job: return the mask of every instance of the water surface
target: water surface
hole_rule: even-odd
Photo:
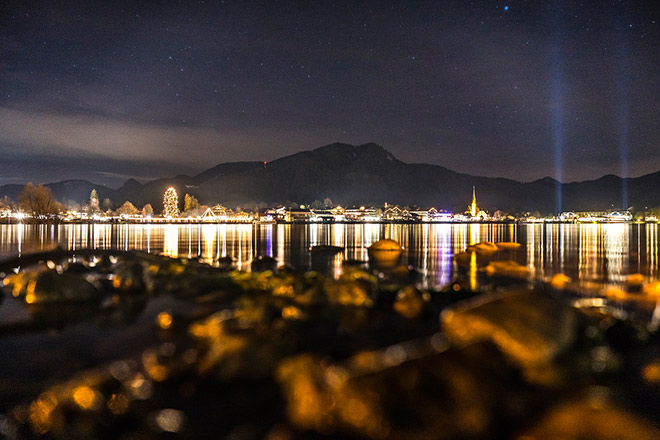
[[[516,259],[528,267],[536,277],[547,278],[558,272],[564,273],[586,286],[601,285],[621,285],[629,274],[638,272],[657,280],[659,267],[658,224],[535,224],[525,225],[503,224],[363,224],[225,225],[211,224],[189,225],[88,224],[68,225],[16,225],[0,225],[0,258],[48,249],[58,245],[70,250],[86,248],[136,250],[176,257],[198,258],[213,265],[221,257],[231,256],[239,269],[248,270],[253,259],[259,256],[273,257],[280,264],[290,264],[300,270],[310,270],[312,262],[309,250],[312,246],[327,244],[344,247],[344,251],[336,256],[329,268],[330,275],[340,275],[345,260],[368,261],[367,248],[380,238],[392,238],[405,248],[403,261],[417,270],[424,287],[439,287],[450,282],[454,268],[451,258],[469,245],[483,241],[513,241],[523,244]]]

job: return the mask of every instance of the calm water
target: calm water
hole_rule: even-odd
[[[57,244],[72,250],[84,248],[138,250],[176,257],[199,258],[211,264],[220,257],[230,256],[235,259],[238,268],[248,270],[255,256],[271,256],[281,264],[288,263],[301,270],[309,269],[312,264],[309,247],[324,244],[341,246],[346,249],[334,259],[327,270],[334,275],[341,274],[343,260],[368,260],[367,247],[380,238],[391,238],[401,243],[405,249],[404,259],[419,272],[423,285],[430,287],[445,285],[450,281],[453,269],[452,256],[464,250],[468,245],[482,241],[515,241],[524,245],[518,253],[519,262],[527,265],[537,277],[546,278],[558,272],[563,272],[586,286],[623,283],[627,274],[642,273],[657,281],[659,274],[658,224],[507,225],[485,224],[436,224],[410,225],[394,224],[253,225],[0,225],[0,258],[51,248]]]

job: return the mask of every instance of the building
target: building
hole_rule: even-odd
[[[393,220],[410,220],[410,214],[407,209],[403,209],[398,206],[389,206],[387,204],[382,214],[382,219],[390,221]]]
[[[473,198],[471,204],[467,206],[467,211],[465,212],[471,219],[476,220],[485,220],[488,218],[488,214],[484,211],[480,210],[477,204],[476,199],[476,189],[473,185]]]

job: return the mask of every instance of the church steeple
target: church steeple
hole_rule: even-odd
[[[476,200],[476,189],[474,185],[473,187],[473,196],[472,203],[468,206],[468,210],[469,214],[473,217],[475,217],[479,211]]]

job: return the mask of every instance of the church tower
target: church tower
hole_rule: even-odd
[[[472,217],[476,217],[479,212],[479,209],[477,205],[476,198],[476,190],[474,185],[473,188],[473,197],[472,202],[468,207],[468,212]]]

